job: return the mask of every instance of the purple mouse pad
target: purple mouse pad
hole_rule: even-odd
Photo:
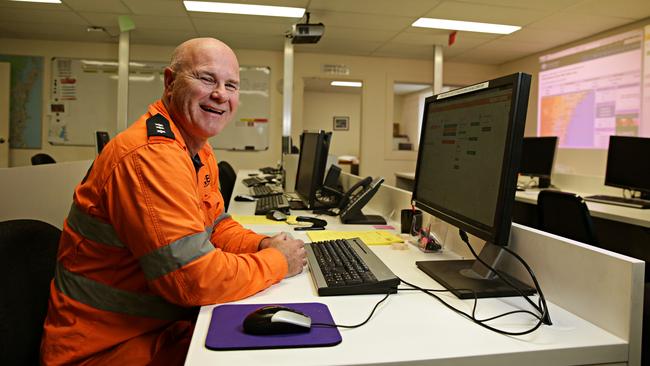
[[[247,315],[263,306],[272,305],[279,305],[297,310],[311,317],[313,323],[335,324],[326,304],[319,303],[283,303],[281,304],[229,304],[217,306],[213,309],[212,315],[205,344],[208,349],[217,350],[235,350],[281,348],[333,346],[341,342],[342,338],[337,328],[331,327],[313,326],[309,332],[303,333],[268,335],[252,335],[244,333],[242,324]]]

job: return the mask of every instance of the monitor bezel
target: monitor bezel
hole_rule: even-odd
[[[558,140],[557,136],[540,136],[536,137],[524,137],[522,143],[522,157],[520,161],[520,168],[519,174],[524,176],[546,178],[551,178],[553,170],[554,165],[555,157],[557,153]],[[523,154],[524,152],[524,146],[526,143],[526,141],[536,140],[538,141],[545,140],[555,140],[553,151],[553,155],[551,159],[550,168],[548,174],[544,173],[534,172],[527,172],[521,171],[524,159],[526,159]]]
[[[326,132],[322,130],[318,131],[308,131],[304,130],[300,138],[300,149],[294,191],[299,198],[306,205],[308,209],[312,209],[315,205],[317,192],[321,187],[323,183],[332,132]],[[312,134],[317,135],[315,154],[309,190],[309,197],[305,197],[302,193],[298,191],[298,186],[300,179],[301,168],[304,156],[304,134]]]
[[[518,174],[530,86],[531,76],[523,73],[517,73],[429,97],[425,101],[425,106],[422,121],[421,130],[412,200],[418,208],[449,223],[470,234],[496,245],[506,246],[508,242],[511,224],[511,215],[516,189],[516,183]],[[450,209],[421,200],[417,195],[422,165],[424,140],[426,131],[426,120],[429,109],[436,101],[475,95],[490,89],[500,88],[510,86],[512,90],[512,106],[508,116],[508,126],[499,187],[494,219],[492,225],[487,225],[455,212]]]
[[[632,136],[610,135],[610,139],[608,148],[605,177],[604,185],[618,188],[627,189],[644,193],[645,194],[650,194],[650,187],[636,187],[632,185],[626,185],[611,181],[611,173],[610,164],[614,163],[611,158],[612,151],[611,149],[612,139],[622,140],[633,139],[641,139],[646,140],[649,145],[650,143],[650,138],[646,137]]]

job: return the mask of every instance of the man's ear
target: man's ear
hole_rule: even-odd
[[[172,85],[174,81],[176,76],[174,72],[170,67],[166,67],[164,70],[164,87],[166,92]]]

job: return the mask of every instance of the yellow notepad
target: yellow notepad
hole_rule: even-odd
[[[254,224],[262,225],[285,224],[288,222],[284,221],[276,221],[268,219],[262,215],[237,215],[233,214],[231,216],[234,220],[243,225],[256,225]],[[287,216],[288,221],[295,221],[295,216]]]
[[[390,232],[377,230],[365,231],[336,231],[327,230],[323,231],[311,231],[307,233],[312,242],[320,241],[342,239],[349,239],[359,237],[366,245],[387,245],[389,244],[403,242],[403,239],[396,235]]]

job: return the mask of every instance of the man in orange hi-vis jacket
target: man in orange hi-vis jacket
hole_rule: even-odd
[[[219,133],[233,117],[239,103],[239,66],[234,51],[217,39],[201,38],[187,41],[175,49],[169,67],[164,70],[164,91],[162,99],[149,106],[146,114],[108,143],[75,190],[71,209],[64,225],[41,347],[41,359],[44,364],[121,365],[183,364],[191,336],[197,306],[243,299],[285,278],[300,273],[306,262],[304,243],[281,234],[271,237],[259,235],[243,228],[224,212],[224,203],[218,189],[218,170],[208,138]]]

